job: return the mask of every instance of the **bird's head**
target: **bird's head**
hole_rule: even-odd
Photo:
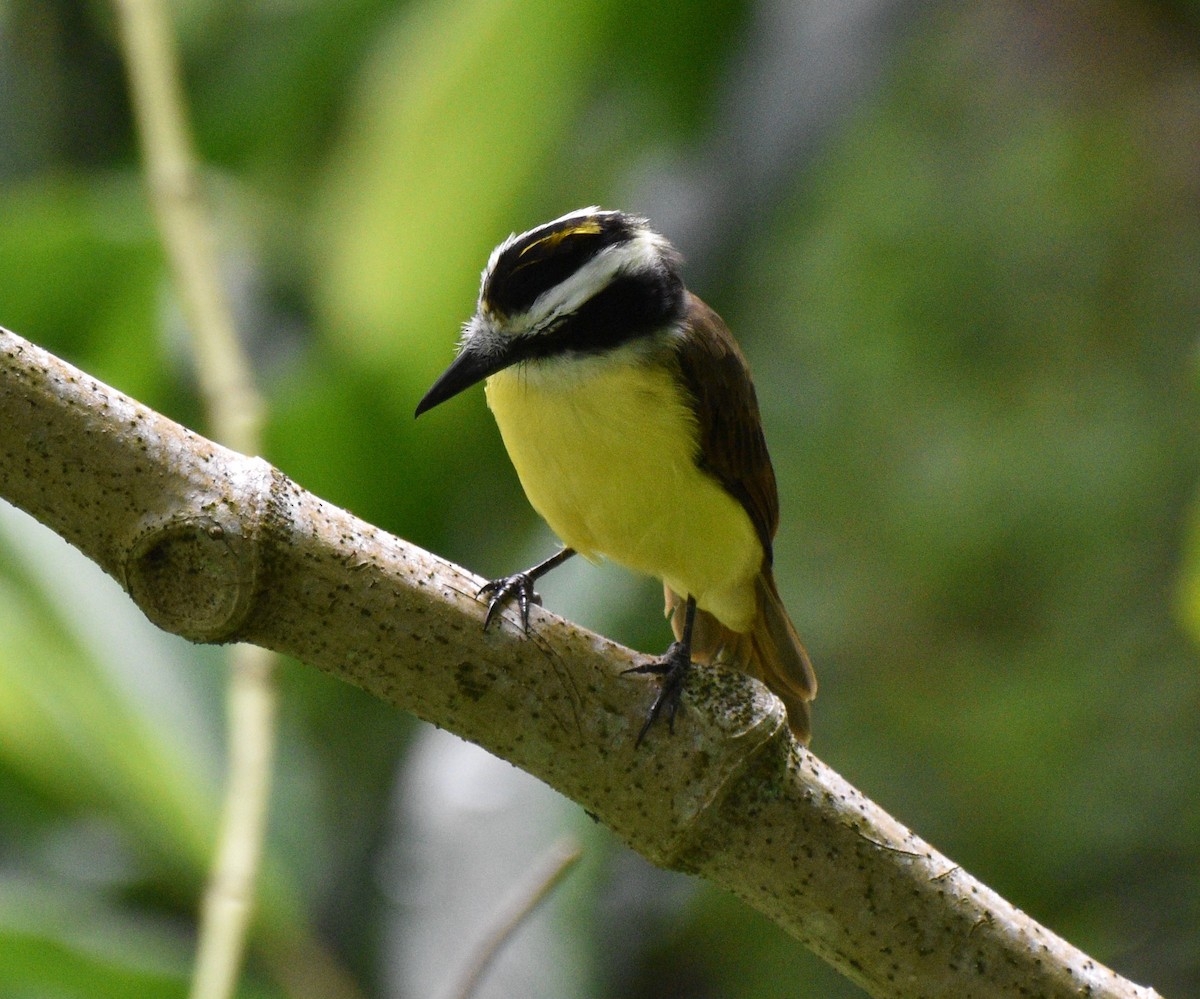
[[[682,317],[686,301],[677,252],[666,239],[651,229],[645,218],[592,207],[578,210],[505,240],[493,251],[484,270],[475,316],[465,324],[458,356],[424,396],[416,410],[417,416],[491,375],[513,364],[600,354],[674,328]]]

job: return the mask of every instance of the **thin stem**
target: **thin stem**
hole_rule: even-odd
[[[474,992],[500,951],[523,922],[529,917],[579,860],[582,854],[580,846],[572,838],[566,838],[552,846],[531,871],[526,884],[519,886],[514,894],[495,915],[490,929],[467,962],[457,985],[448,995],[448,999],[468,999]]]
[[[229,447],[250,455],[259,453],[263,406],[252,379],[250,366],[236,334],[232,312],[221,282],[213,232],[205,206],[190,137],[176,49],[166,10],[160,0],[114,0],[153,205],[174,281],[192,336],[197,375],[215,439]],[[244,953],[265,836],[275,738],[274,656],[256,647],[232,646],[229,653],[229,770],[216,853],[202,907],[192,999],[225,999],[234,993]]]
[[[201,931],[191,994],[194,999],[232,996],[235,992],[253,908],[255,886],[265,837],[274,744],[276,698],[273,680],[275,654],[255,646],[240,644],[230,649],[230,681],[227,693],[228,704],[231,763],[217,849],[203,903]]]
[[[232,312],[221,282],[212,226],[207,212],[189,133],[177,53],[163,0],[114,0],[122,36],[133,106],[139,130],[151,198],[174,281],[193,339],[197,375],[215,439],[233,449],[252,455],[259,451],[262,404],[250,374],[251,369],[237,337]]]

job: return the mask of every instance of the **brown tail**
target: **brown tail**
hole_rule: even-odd
[[[810,704],[817,694],[817,680],[809,657],[782,603],[770,567],[765,567],[755,582],[758,593],[759,612],[751,633],[752,653],[749,671],[763,681],[785,704],[790,728],[797,739],[807,745],[811,737]]]
[[[817,682],[811,662],[781,601],[770,568],[766,566],[756,580],[758,613],[751,631],[744,635],[723,627],[709,612],[698,609],[693,629],[692,654],[695,661],[704,663],[718,660],[730,663],[762,681],[785,705],[790,729],[797,740],[807,745],[811,737],[810,704],[817,692]],[[685,600],[665,587],[666,613],[670,618],[677,638],[681,637],[684,619],[682,611]]]

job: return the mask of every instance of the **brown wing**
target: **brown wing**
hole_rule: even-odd
[[[689,293],[683,335],[676,340],[677,359],[682,376],[695,402],[700,437],[697,465],[714,476],[746,509],[763,545],[766,565],[772,563],[772,541],[778,525],[779,512],[776,481],[763,434],[757,401],[747,362],[722,319],[700,299]]]

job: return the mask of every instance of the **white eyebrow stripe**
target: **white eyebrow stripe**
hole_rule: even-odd
[[[666,243],[664,237],[642,228],[628,241],[607,247],[563,281],[541,294],[526,313],[528,329],[538,330],[557,317],[574,312],[589,299],[609,285],[618,274],[650,270],[659,265]]]
[[[570,219],[599,215],[609,215],[620,214],[615,211],[605,211],[596,206],[590,206],[569,212],[555,219],[522,233],[512,233],[493,250],[481,275],[480,292],[479,302],[482,303],[483,292],[489,275],[493,272],[498,261],[502,254],[518,241],[534,234],[540,231],[545,230]]]

